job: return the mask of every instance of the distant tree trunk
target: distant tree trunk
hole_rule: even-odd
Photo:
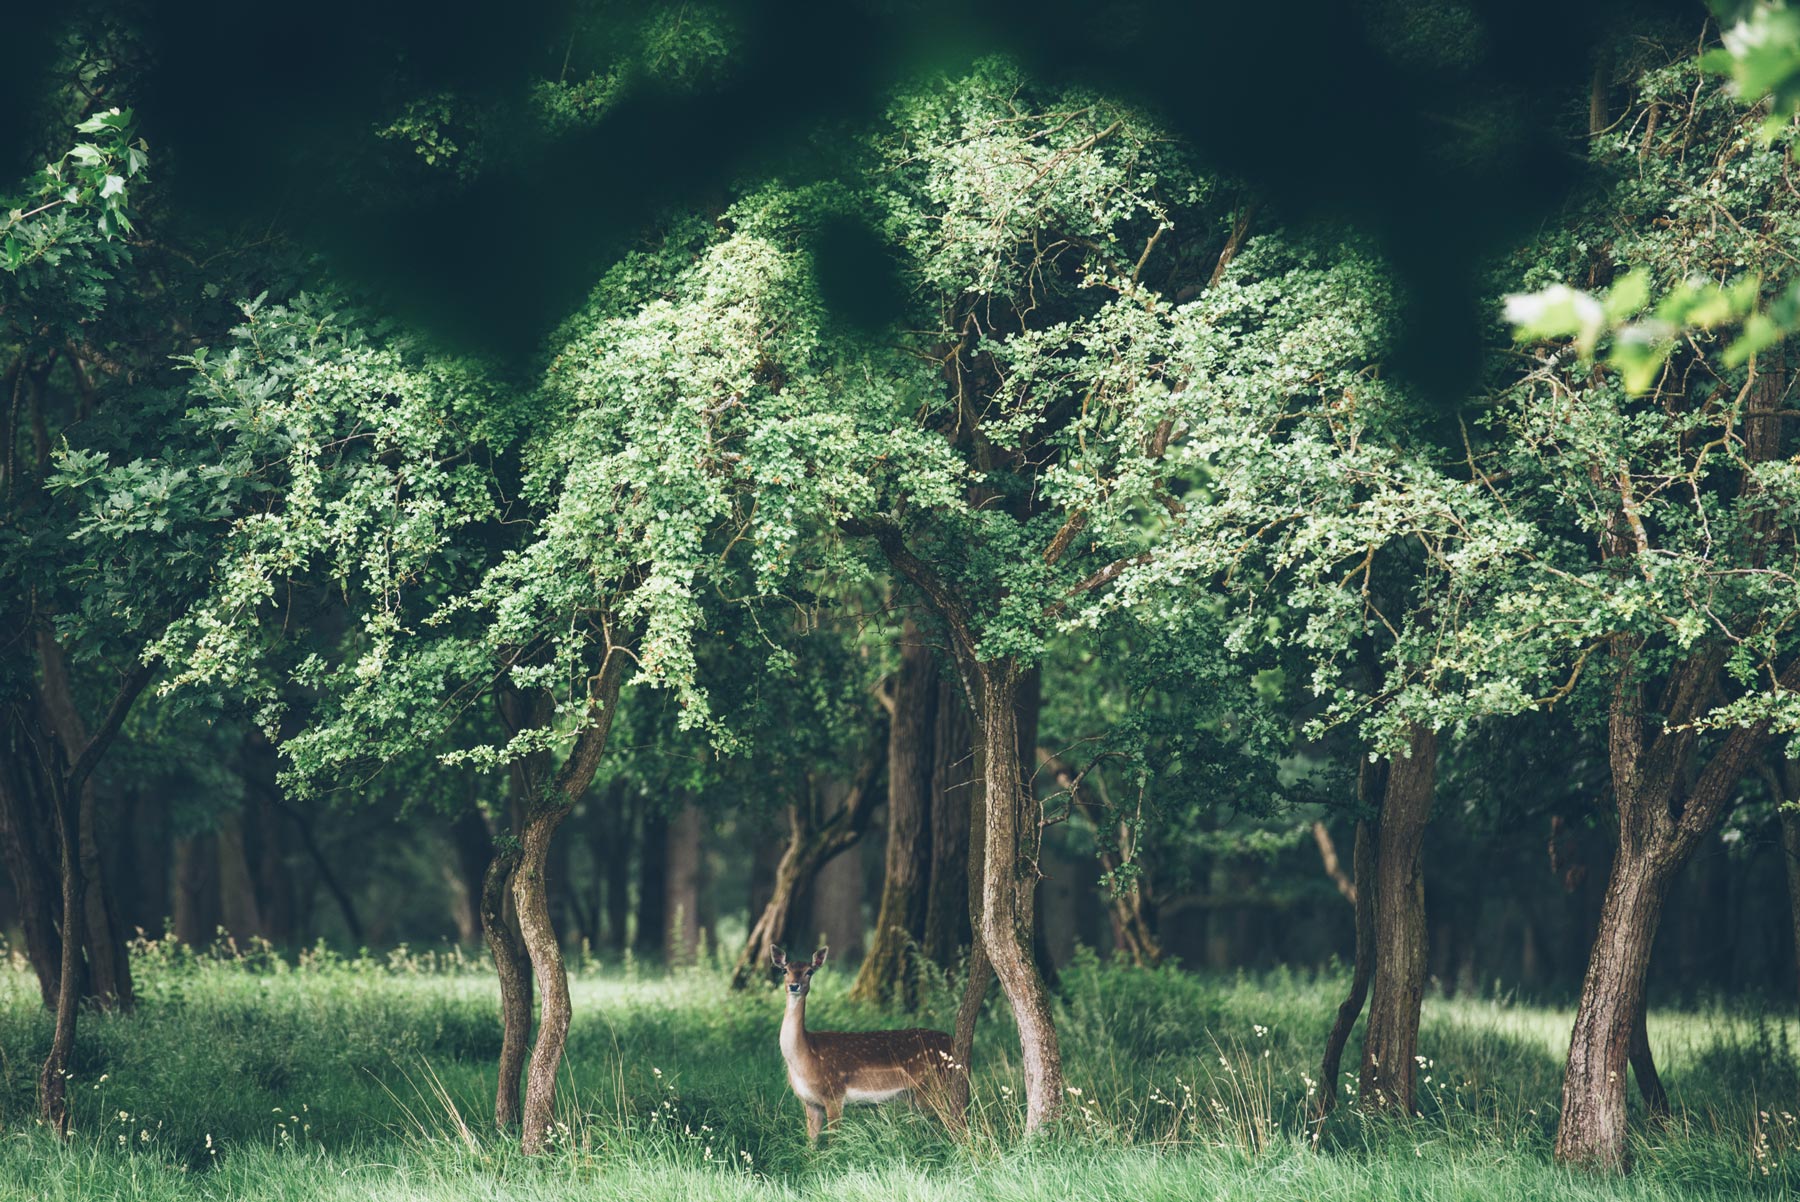
[[[176,841],[173,870],[175,881],[173,925],[176,938],[190,947],[204,947],[210,942],[218,925],[216,903],[218,891],[216,841],[211,833],[183,837]]]
[[[664,952],[668,935],[669,917],[667,913],[667,846],[669,825],[667,813],[653,802],[644,806],[641,841],[636,940],[639,955],[660,957]]]
[[[225,929],[242,950],[252,938],[265,935],[245,845],[241,814],[231,810],[220,817],[215,837],[218,848],[220,902]]]
[[[281,800],[276,749],[261,731],[252,729],[243,746],[243,772],[248,788],[243,814],[246,859],[252,870],[253,893],[260,921],[260,933],[276,946],[287,946],[294,940],[296,921],[296,895],[288,860],[287,820]]]
[[[1375,944],[1377,948],[1359,1087],[1361,1105],[1369,1109],[1414,1114],[1417,1042],[1427,956],[1423,879],[1420,853],[1434,795],[1437,748],[1437,733],[1417,724],[1409,730],[1409,754],[1390,761],[1377,834],[1375,909]]]
[[[917,1006],[916,974],[909,971],[908,952],[924,938],[931,865],[930,811],[939,682],[935,658],[909,618],[901,632],[901,665],[895,680],[888,757],[888,816],[883,885],[873,942],[850,993],[857,1000],[875,1003],[899,1001],[909,1009]]]
[[[669,824],[665,852],[667,866],[665,913],[669,928],[666,960],[671,968],[694,964],[699,944],[702,865],[702,814],[693,801],[686,801]]]
[[[1162,961],[1163,951],[1151,918],[1148,886],[1141,869],[1126,888],[1107,888],[1108,915],[1116,949],[1128,957],[1137,967],[1154,967]],[[1071,806],[1088,808],[1097,822],[1112,822],[1117,815],[1103,785],[1096,786],[1101,800],[1097,808],[1081,795],[1083,779],[1077,776],[1074,769],[1049,749],[1040,747],[1037,751],[1038,761],[1053,773],[1058,788],[1068,793]],[[1101,867],[1115,882],[1127,863],[1138,866],[1131,828],[1121,821],[1118,828],[1118,852],[1102,851],[1098,857]]]
[[[842,955],[847,964],[860,962],[867,954],[867,921],[864,911],[867,889],[867,877],[859,843],[841,854],[828,858],[820,867],[813,882],[811,928],[821,943],[830,943],[834,955]]]
[[[952,675],[940,675],[935,713],[929,816],[927,822],[930,832],[930,868],[922,948],[941,969],[954,970],[964,948],[971,946],[973,935],[970,904],[971,838],[971,815],[978,786],[973,751],[973,726],[968,704]]]
[[[9,724],[5,734],[7,742],[0,757],[0,854],[14,888],[27,958],[36,974],[44,1007],[54,1010],[60,990],[62,947],[57,927],[61,910],[61,892],[54,866],[59,860],[55,816],[38,786],[39,778],[26,759],[32,752],[20,739],[20,733]]]
[[[823,815],[816,787],[809,797],[788,807],[789,841],[776,870],[770,898],[754,924],[733,970],[732,987],[741,990],[770,971],[772,949],[795,937],[810,940],[810,933],[795,928],[794,914],[797,904],[827,862],[853,847],[861,837],[882,792],[879,774],[885,756],[873,753],[866,758],[841,805],[828,816]],[[803,947],[796,951],[809,953],[814,949]]]
[[[606,837],[605,849],[595,848],[596,858],[602,861],[605,884],[607,943],[614,952],[622,953],[630,946],[628,927],[631,910],[631,864],[634,801],[624,777],[616,775],[607,787],[604,818]]]
[[[453,856],[452,862],[446,864],[445,872],[451,883],[456,907],[454,915],[461,943],[470,944],[482,938],[484,927],[483,909],[487,870],[493,858],[494,833],[473,796],[450,825],[447,833]]]
[[[787,836],[759,830],[751,838],[751,858],[746,925],[751,927],[768,904],[774,890],[777,871],[788,842]]]

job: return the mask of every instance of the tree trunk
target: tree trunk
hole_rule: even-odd
[[[910,1009],[919,1004],[916,975],[908,970],[909,949],[924,939],[931,858],[929,822],[939,681],[934,655],[910,619],[902,626],[901,665],[895,682],[893,714],[889,732],[887,809],[888,817],[883,886],[872,946],[851,989],[853,999],[880,1004],[897,1000]]]
[[[17,730],[9,730],[5,756],[0,756],[0,854],[15,892],[27,958],[37,978],[45,1008],[55,1010],[60,989],[62,949],[57,927],[61,910],[61,892],[54,866],[59,860],[55,818],[39,787],[40,778],[25,760],[31,751],[17,740]]]
[[[254,938],[265,936],[251,869],[246,852],[241,815],[233,810],[221,816],[215,837],[219,851],[219,887],[224,926],[241,951]]]
[[[495,850],[484,874],[480,906],[482,934],[495,965],[500,988],[503,1032],[494,1112],[496,1126],[503,1130],[515,1128],[521,1120],[520,1077],[525,1062],[530,1036],[532,991],[530,968],[524,941],[509,918],[507,900],[511,891],[512,876],[520,858],[517,846]]]
[[[607,835],[607,847],[593,849],[603,865],[607,942],[612,951],[622,954],[630,945],[628,928],[631,910],[631,858],[633,822],[633,799],[624,777],[618,776],[609,783],[606,794],[604,828]]]
[[[841,806],[821,821],[817,788],[801,803],[788,807],[790,838],[776,869],[771,895],[751,931],[734,967],[732,987],[739,990],[770,969],[772,948],[798,938],[810,943],[811,933],[797,928],[795,916],[801,901],[827,862],[856,846],[881,795],[879,775],[885,756],[873,755],[864,761]]]
[[[952,1054],[957,1067],[954,1083],[953,1113],[964,1116],[970,1099],[973,1045],[978,1018],[994,982],[994,972],[980,931],[986,856],[986,825],[981,748],[974,745],[968,757],[972,785],[967,791],[967,863],[962,875],[966,894],[962,908],[971,921],[971,935],[963,995],[957,1011]]]
[[[1640,645],[1628,636],[1615,636],[1613,650],[1618,675],[1609,709],[1609,758],[1619,825],[1617,846],[1571,1037],[1555,1151],[1559,1161],[1608,1172],[1623,1172],[1627,1159],[1626,1067],[1637,1064],[1640,1088],[1654,1115],[1667,1104],[1644,1031],[1644,986],[1653,942],[1670,886],[1679,871],[1726,811],[1741,780],[1768,741],[1769,720],[1728,730],[1697,775],[1689,772],[1697,737],[1693,719],[1709,708],[1725,656],[1719,648],[1698,649],[1671,667],[1657,711],[1661,728],[1650,738],[1635,661]],[[1800,688],[1799,657],[1779,675],[1782,689]]]
[[[1041,809],[1036,799],[1034,785],[1039,764],[1037,750],[1042,698],[1042,671],[1035,665],[1020,672],[1018,686],[1016,744],[1021,786],[1020,831],[1034,832],[1031,854],[1029,912],[1032,957],[1038,974],[1048,991],[1054,993],[1060,989],[1059,973],[1051,951],[1045,909],[1041,902],[1046,874],[1043,868]]]
[[[522,1150],[529,1155],[541,1152],[553,1125],[555,1080],[565,1047],[571,1019],[569,990],[560,944],[552,921],[545,879],[551,843],[557,827],[586,792],[598,768],[617,710],[626,657],[609,651],[591,682],[583,728],[552,784],[546,790],[535,787],[539,776],[529,764],[524,767],[527,782],[525,820],[520,836],[519,861],[512,874],[514,898],[522,936],[536,980],[540,1003],[538,1031],[527,1069],[522,1118]],[[548,722],[541,695],[537,717]]]
[[[218,893],[216,839],[212,834],[199,834],[178,839],[175,846],[174,866],[175,888],[173,923],[176,937],[191,948],[203,948],[211,942],[218,925],[217,900]]]
[[[50,783],[58,839],[61,881],[61,959],[56,1013],[51,1045],[39,1078],[40,1116],[64,1140],[70,1135],[67,1095],[70,1065],[81,993],[81,952],[84,944],[83,927],[85,922],[79,823],[82,806],[67,791],[62,780],[66,765],[58,736],[51,735],[51,763],[42,765],[43,775]]]
[[[702,846],[702,818],[699,808],[689,800],[682,807],[669,825],[665,853],[667,863],[665,917],[669,925],[666,960],[670,967],[689,966],[696,962],[700,938],[700,906],[703,865]]]
[[[866,892],[866,875],[860,845],[854,844],[827,858],[821,864],[812,887],[812,929],[821,944],[829,943],[835,955],[841,955],[846,964],[860,962],[867,954],[867,921],[864,911]]]
[[[1417,1042],[1427,956],[1423,878],[1420,853],[1433,799],[1437,749],[1436,733],[1416,725],[1409,732],[1409,755],[1390,761],[1378,828],[1375,873],[1375,959],[1359,1089],[1361,1105],[1369,1109],[1414,1114]]]
[[[805,934],[791,929],[795,905],[810,885],[823,861],[825,839],[809,828],[798,807],[790,807],[790,839],[776,868],[770,895],[753,925],[735,966],[731,983],[733,989],[744,989],[754,980],[766,977],[772,970],[772,950]],[[812,954],[810,946],[795,949],[795,955]]]
[[[644,956],[662,956],[668,933],[667,896],[667,845],[669,824],[667,814],[654,801],[644,804],[641,832],[637,920],[635,936],[638,953]]]
[[[1060,1050],[1047,987],[1034,958],[1033,904],[1039,876],[1037,863],[1042,831],[1038,809],[1021,770],[1019,707],[1022,675],[1015,661],[1002,659],[981,664],[982,686],[979,733],[983,748],[985,836],[980,927],[984,947],[1011,1008],[1020,1036],[1027,1105],[1026,1133],[1035,1133],[1058,1116],[1064,1088]]]
[[[1647,1053],[1647,1040],[1642,1036],[1644,983],[1664,897],[1674,874],[1667,865],[1622,841],[1614,862],[1578,1008],[1565,1075],[1555,1155],[1564,1162],[1616,1172],[1626,1168],[1627,1128],[1626,1073],[1639,1046]]]
[[[551,840],[570,807],[562,803],[539,803],[534,807],[523,831],[518,865],[513,870],[514,897],[521,933],[540,995],[539,1025],[527,1072],[523,1109],[523,1150],[530,1155],[541,1151],[554,1122],[554,1087],[571,1020],[570,998],[561,949],[551,917],[545,877]]]
[[[446,876],[450,879],[457,906],[456,920],[461,942],[472,943],[480,939],[485,926],[484,909],[487,885],[487,871],[494,858],[494,833],[475,798],[471,798],[449,827],[448,837],[453,853],[453,862],[445,867]]]
[[[941,969],[954,970],[963,949],[971,946],[973,935],[970,904],[971,838],[971,815],[977,788],[973,749],[973,727],[968,704],[951,674],[940,674],[935,712],[929,815],[930,866],[922,949]]]
[[[1349,994],[1338,1010],[1328,1037],[1321,1065],[1316,1115],[1321,1118],[1333,1110],[1337,1102],[1342,1054],[1353,1027],[1362,1012],[1377,955],[1375,911],[1376,884],[1376,835],[1373,820],[1366,815],[1358,819],[1352,856],[1352,893],[1355,917],[1355,944],[1353,978]],[[1372,812],[1385,783],[1385,766],[1363,762],[1359,775],[1359,798],[1365,815]]]
[[[135,1004],[128,952],[109,893],[99,841],[97,792],[90,769],[76,785],[74,802],[81,809],[77,825],[83,882],[86,982],[91,999],[102,1009],[131,1010]],[[40,626],[37,639],[43,679],[42,702],[50,729],[55,732],[66,754],[83,755],[92,741],[86,724],[76,706],[63,652],[49,626]],[[115,722],[107,736],[117,732]]]

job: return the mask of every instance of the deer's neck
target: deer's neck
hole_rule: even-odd
[[[805,1026],[805,995],[789,995],[780,1035],[780,1044],[785,1059],[791,1063],[805,1058],[810,1051],[810,1044]]]

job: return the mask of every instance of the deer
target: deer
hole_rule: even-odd
[[[805,1023],[806,998],[814,975],[826,963],[829,947],[821,947],[810,960],[789,960],[780,946],[772,950],[772,962],[784,975],[786,1010],[779,1039],[792,1089],[806,1108],[808,1139],[817,1144],[825,1128],[837,1125],[845,1104],[878,1104],[903,1097],[936,1112],[948,1125],[956,1121],[948,1100],[955,1096],[954,1083],[959,1067],[953,1059],[951,1036],[944,1032],[922,1028],[852,1032],[810,1032]]]

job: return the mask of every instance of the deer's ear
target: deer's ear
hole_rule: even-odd
[[[820,947],[811,961],[814,968],[820,967],[824,965],[828,956],[829,947]]]
[[[772,948],[772,960],[775,967],[782,968],[786,966],[787,962],[787,958],[784,951],[781,947],[777,946]]]

